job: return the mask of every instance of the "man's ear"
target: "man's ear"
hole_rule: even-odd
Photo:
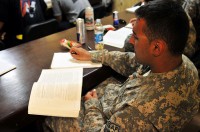
[[[165,41],[161,40],[155,40],[151,42],[151,49],[153,56],[157,57],[163,54],[166,48],[166,44]]]

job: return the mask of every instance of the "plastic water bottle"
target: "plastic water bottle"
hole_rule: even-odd
[[[101,23],[101,19],[96,19],[96,22],[94,30],[95,38],[95,49],[98,50],[102,50],[104,46],[103,43],[103,35],[104,29],[102,24]]]

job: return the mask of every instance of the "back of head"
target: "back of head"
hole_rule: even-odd
[[[149,2],[154,0],[144,0],[144,2]]]
[[[149,2],[145,5],[136,10],[136,15],[139,19],[142,18],[146,21],[146,25],[147,25],[143,30],[150,42],[156,39],[161,39],[165,41],[168,47],[169,51],[172,55],[178,55],[182,54],[186,44],[188,36],[189,28],[189,23],[188,18],[185,12],[181,6],[176,2],[172,0],[155,0]]]

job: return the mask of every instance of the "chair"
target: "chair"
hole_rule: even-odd
[[[113,10],[114,2],[113,1],[115,0],[111,0],[111,2],[106,8],[106,16],[107,16],[111,15]]]
[[[5,49],[5,45],[3,41],[0,40],[0,51],[4,49]]]
[[[101,3],[103,1],[99,0],[89,0],[90,3],[93,8],[94,12],[94,19],[101,18],[102,18],[106,15],[106,11],[104,10],[106,10],[105,6]]]
[[[94,20],[98,19],[99,18],[103,18],[104,17],[106,13],[105,12],[105,7],[102,5],[95,5],[94,7],[93,5],[94,15]],[[82,18],[85,19],[85,9],[83,9],[80,13],[78,17],[78,18]]]
[[[42,22],[30,25],[31,26],[26,27],[23,35],[24,37],[24,41],[27,42],[33,40],[49,35],[57,32],[58,30],[58,23],[56,19],[52,19]]]
[[[103,18],[106,14],[105,9],[106,9],[104,5],[100,4],[99,5],[95,5],[93,6],[94,12],[94,18],[95,20],[99,18]]]
[[[102,3],[102,0],[89,0],[89,1],[91,5],[91,6],[96,5],[98,5]]]
[[[83,9],[79,14],[78,18],[82,18],[85,19],[85,9]]]

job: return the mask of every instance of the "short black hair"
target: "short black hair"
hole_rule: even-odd
[[[152,1],[154,0],[144,0],[144,2],[147,2]]]
[[[145,34],[150,42],[156,39],[163,39],[167,44],[170,52],[174,55],[178,55],[182,54],[186,44],[188,38],[189,28],[189,21],[187,15],[181,5],[176,2],[172,0],[155,0],[149,2],[145,5],[136,10],[136,15],[139,19],[142,18],[146,21],[146,26],[143,30]]]

